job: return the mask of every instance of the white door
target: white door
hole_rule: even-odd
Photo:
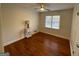
[[[74,7],[73,16],[72,28],[71,35],[71,54],[75,56],[79,56],[79,5],[77,5]]]

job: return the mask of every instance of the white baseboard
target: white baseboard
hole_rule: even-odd
[[[69,39],[71,38],[63,36],[54,34],[46,33],[48,32],[42,32],[45,33],[55,36],[66,39],[70,40]]]
[[[7,42],[3,42],[3,46],[5,46],[11,44],[24,38],[24,35],[23,37],[13,40]],[[31,34],[34,35],[35,33],[39,33],[37,32]]]
[[[10,41],[6,42],[3,42],[3,46],[5,46],[15,42],[24,38],[25,37],[21,37],[21,38]],[[62,38],[69,39],[69,38],[62,36],[53,34],[47,33],[48,34],[55,36]],[[34,35],[36,33],[31,34]],[[36,32],[37,33],[40,31]],[[45,33],[44,31],[43,33]]]
[[[5,46],[11,44],[24,38],[25,37],[21,37],[21,38],[13,40],[7,42],[3,42],[3,46]]]

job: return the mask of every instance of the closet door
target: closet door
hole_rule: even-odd
[[[74,7],[73,16],[72,28],[71,37],[71,48],[72,52],[71,50],[72,53],[70,54],[77,56],[79,56],[79,5],[77,5]]]

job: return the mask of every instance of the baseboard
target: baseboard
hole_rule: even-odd
[[[11,41],[5,42],[3,42],[3,46],[6,46],[15,42],[25,38],[24,36],[22,37]],[[33,36],[35,34],[39,32],[34,32],[36,33],[32,33]]]
[[[3,42],[3,46],[6,46],[13,43],[22,39],[24,39],[24,37],[21,37],[21,38],[10,41],[7,42]],[[48,34],[55,36],[66,39],[70,39],[69,38],[58,35],[47,33]],[[38,32],[31,34],[33,35],[39,32],[38,30]],[[41,33],[46,33],[44,32],[43,32]]]
[[[6,42],[3,42],[3,46],[6,46],[15,42],[20,40],[24,38],[25,37],[21,37],[21,38],[10,41]]]
[[[62,38],[70,40],[69,39],[71,38],[67,37],[61,36],[60,35],[52,34],[46,32],[42,32],[42,33],[46,33],[50,35],[51,35]]]

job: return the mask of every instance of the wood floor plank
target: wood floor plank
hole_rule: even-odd
[[[70,49],[69,40],[61,38],[47,34],[39,32],[40,33],[38,33],[34,35],[30,38],[26,39],[28,38],[24,39],[23,39],[9,45],[5,46],[5,52],[9,52],[11,56],[70,56],[71,54],[70,53]]]

